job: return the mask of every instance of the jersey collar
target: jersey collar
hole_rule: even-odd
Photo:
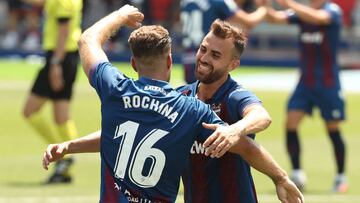
[[[165,81],[152,79],[148,77],[142,76],[141,76],[138,81],[143,84],[146,85],[151,85],[160,87],[164,89],[165,90],[171,91],[174,90],[170,85],[169,83]]]
[[[211,98],[211,99],[206,100],[205,103],[215,103],[220,102],[223,98],[224,96],[229,90],[233,85],[234,84],[234,80],[232,79],[230,75],[228,75],[228,77],[226,81],[222,84]],[[197,88],[199,84],[199,81],[196,86],[196,91],[197,93]]]

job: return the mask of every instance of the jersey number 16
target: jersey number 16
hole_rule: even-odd
[[[121,139],[114,169],[115,177],[117,178],[124,179],[128,166],[128,175],[131,181],[139,187],[148,188],[152,187],[156,185],[160,179],[163,170],[165,165],[166,159],[164,152],[159,149],[151,147],[169,132],[159,129],[154,129],[144,136],[138,144],[134,147],[134,141],[140,124],[135,122],[127,121],[117,126],[115,133],[114,139],[121,138]],[[145,161],[150,161],[148,172],[147,174],[143,174],[143,170],[145,166]],[[136,149],[131,154],[133,147]],[[129,164],[128,165],[129,159],[131,159]]]

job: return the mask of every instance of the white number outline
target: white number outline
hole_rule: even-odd
[[[202,30],[203,24],[203,12],[200,10],[193,10],[189,12],[181,12],[180,17],[182,24],[183,27],[182,32],[184,36],[183,40],[182,42],[184,47],[190,47],[191,45],[195,45],[197,46],[201,44],[202,40],[204,37],[204,31]]]
[[[114,139],[121,137],[121,138],[114,168],[115,177],[117,178],[124,179],[127,168],[129,168],[128,175],[131,181],[138,186],[144,188],[154,187],[160,179],[163,170],[165,166],[166,158],[164,152],[159,149],[152,147],[156,142],[169,133],[169,132],[159,129],[154,129],[142,138],[140,142],[136,145],[133,153],[131,155],[131,151],[133,147],[135,138],[139,127],[138,123],[131,121],[127,121],[117,126],[115,133]],[[142,173],[145,163],[148,158],[151,160],[151,166],[148,174],[144,176]],[[132,156],[130,163],[129,162],[130,156]]]

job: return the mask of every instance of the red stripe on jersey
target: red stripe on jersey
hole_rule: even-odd
[[[315,47],[311,44],[304,44],[304,50],[302,54],[302,60],[306,63],[304,69],[305,67],[305,82],[307,85],[307,86],[311,87],[315,85],[315,66],[316,60],[315,51]]]
[[[219,169],[220,175],[220,179],[219,177],[221,187],[219,187],[222,191],[221,190],[222,197],[223,202],[233,202],[240,203],[240,194],[237,177],[234,177],[235,174],[237,174],[237,170],[236,157],[234,157],[239,155],[237,155],[229,153],[227,153],[219,160],[222,164],[219,164],[220,170]]]
[[[324,85],[327,87],[332,86],[334,83],[333,67],[332,66],[333,64],[332,57],[333,59],[332,54],[330,48],[330,43],[327,35],[326,34],[326,29],[324,26],[321,30],[323,34],[324,38],[322,43],[321,46],[321,56],[323,64],[323,73],[323,77]]]
[[[191,202],[197,203],[208,202],[209,202],[209,196],[207,195],[209,190],[208,185],[208,176],[206,173],[206,163],[207,157],[201,154],[192,154],[190,160],[191,158],[191,168],[192,180],[191,182],[192,186],[191,190],[192,188],[191,194],[192,192],[192,198]]]
[[[115,203],[119,202],[120,195],[122,195],[120,191],[119,190],[115,188],[115,182],[112,175],[111,174],[107,167],[106,166],[105,173],[105,192],[103,202],[111,202]]]

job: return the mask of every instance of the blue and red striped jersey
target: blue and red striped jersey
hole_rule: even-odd
[[[308,87],[312,88],[335,87],[340,87],[339,76],[339,69],[337,57],[342,25],[342,10],[335,4],[327,1],[321,8],[330,14],[331,18],[331,23],[327,25],[316,25],[304,22],[291,10],[288,13],[288,21],[294,24],[298,24],[300,28],[299,42],[300,50],[300,60],[301,76],[300,83]]]
[[[101,183],[100,202],[151,202],[155,203],[166,202],[174,202],[178,193],[180,177],[189,157],[189,152],[194,140],[205,140],[212,132],[202,127],[202,122],[211,123],[223,123],[217,115],[211,110],[209,106],[194,98],[187,97],[176,91],[166,82],[143,77],[136,81],[128,78],[108,62],[104,62],[91,69],[89,79],[91,84],[95,89],[101,101],[101,114],[102,118],[101,127],[102,131],[101,138]]]
[[[249,165],[238,155],[231,153],[227,153],[222,157],[218,159],[213,159],[204,155],[204,150],[201,140],[196,140],[191,148],[188,166],[184,172],[182,178],[184,185],[184,197],[185,203],[240,203],[244,202],[249,203],[257,203],[257,198],[256,193]],[[229,124],[232,124],[242,119],[244,109],[249,105],[261,102],[255,95],[242,87],[229,76],[226,82],[219,88],[211,99],[204,102],[211,106],[214,112],[218,114],[221,119]],[[179,88],[178,91],[195,98],[199,81]],[[253,138],[256,135],[248,135]]]

